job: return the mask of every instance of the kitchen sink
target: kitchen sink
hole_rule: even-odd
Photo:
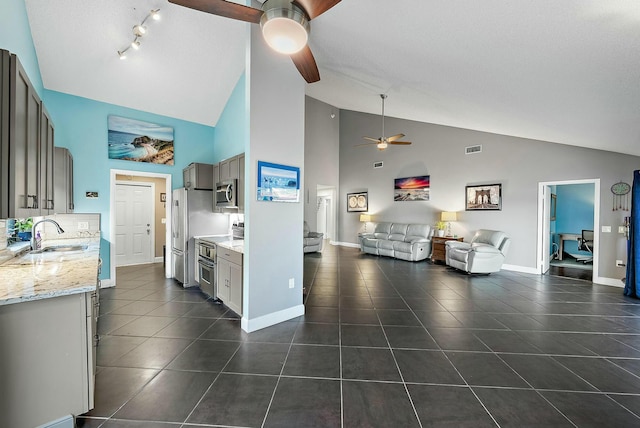
[[[31,251],[31,254],[36,254],[52,252],[62,252],[81,251],[85,250],[89,247],[86,245],[61,245],[57,246],[51,246],[36,250]]]

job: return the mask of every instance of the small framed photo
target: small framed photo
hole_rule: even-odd
[[[166,202],[166,193],[160,193],[160,202]]]
[[[368,192],[361,192],[357,193],[347,193],[347,212],[364,212],[368,211]]]
[[[482,210],[501,210],[502,208],[501,184],[489,184],[485,185],[480,185],[466,186],[465,191],[465,208],[467,211]]]

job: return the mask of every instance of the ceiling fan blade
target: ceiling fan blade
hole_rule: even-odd
[[[380,143],[376,140],[376,142],[363,143],[355,145],[353,146],[356,147],[370,145],[376,145]]]
[[[220,16],[247,22],[259,24],[263,14],[262,10],[223,0],[169,0],[169,2],[182,6],[209,13]]]
[[[313,19],[330,9],[340,2],[342,0],[294,0],[293,3],[296,3],[306,11],[310,19]]]
[[[380,143],[380,139],[370,138],[372,137],[365,137],[367,136],[363,137],[363,139],[378,143]]]
[[[413,143],[411,142],[398,141],[394,141],[392,142],[388,142],[388,144],[401,145],[409,145]]]
[[[320,80],[320,76],[318,68],[312,52],[307,44],[302,50],[296,53],[291,55],[291,59],[302,76],[308,83],[312,83],[316,82]]]
[[[388,139],[387,137],[387,141],[390,142],[394,141],[405,136],[406,135],[401,133],[389,137]]]

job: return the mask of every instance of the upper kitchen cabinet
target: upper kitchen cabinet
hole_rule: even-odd
[[[191,190],[213,190],[213,185],[215,184],[213,181],[213,165],[200,163],[190,163],[183,171],[183,178],[184,188]]]
[[[1,171],[0,182],[0,218],[24,218],[48,213],[53,204],[50,190],[52,186],[49,180],[53,175],[53,166],[50,151],[54,144],[53,125],[47,114],[41,101],[17,57],[4,50],[0,50],[0,161]]]
[[[236,205],[231,208],[241,213],[244,212],[244,202],[245,194],[244,189],[245,159],[245,153],[240,154],[221,161],[217,164],[213,165],[213,179],[216,184],[231,180],[237,180],[237,186],[235,191]],[[221,207],[216,205],[216,201],[214,197],[214,212],[227,212],[228,207]]]
[[[68,149],[60,147],[54,147],[54,154],[55,169],[54,178],[54,199],[55,203],[54,210],[55,213],[73,213],[74,208],[73,187],[73,157]]]
[[[238,179],[239,173],[238,160],[238,156],[234,156],[234,157],[224,160],[219,163],[219,180],[220,182],[232,179]]]
[[[239,170],[238,177],[237,187],[238,203],[238,212],[244,212],[245,188],[245,154],[243,153],[238,156],[238,172]]]

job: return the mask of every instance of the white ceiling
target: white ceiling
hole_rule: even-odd
[[[345,0],[312,22],[310,45],[319,65],[322,81],[306,86],[308,95],[340,108],[380,114],[380,93],[387,93],[386,114],[395,117],[640,155],[640,3],[636,0],[537,0],[533,1],[477,0]],[[244,52],[247,24],[169,4],[166,0],[25,0],[45,88],[75,95],[214,126],[244,66]],[[126,61],[119,60],[116,51],[125,48],[133,37],[131,30],[153,8],[161,8],[162,20],[150,22],[140,50],[132,53]]]

